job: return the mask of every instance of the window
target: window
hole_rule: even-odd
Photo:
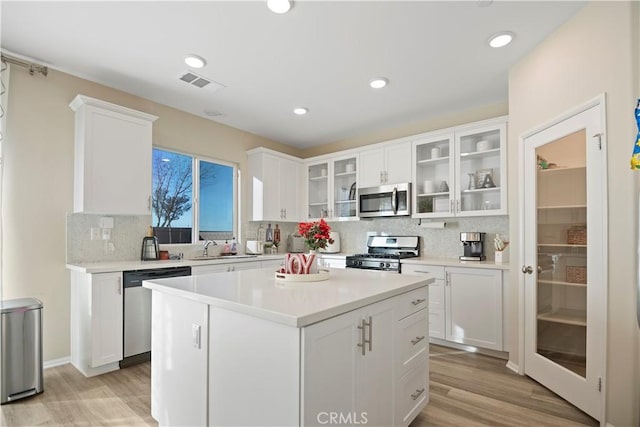
[[[221,240],[232,239],[235,235],[236,215],[236,169],[233,165],[154,148],[152,170],[152,219],[155,233],[160,243],[190,243],[202,240]]]

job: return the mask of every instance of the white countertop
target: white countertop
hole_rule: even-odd
[[[210,305],[227,309],[294,327],[303,327],[430,284],[434,279],[427,276],[411,276],[388,272],[369,271],[358,269],[330,269],[330,278],[324,281],[312,282],[280,282],[275,280],[273,268],[271,268],[221,273],[144,281],[143,286],[150,289],[206,303]]]
[[[510,267],[508,263],[496,264],[493,260],[477,261],[461,261],[457,258],[439,257],[424,255],[413,258],[406,258],[401,261],[404,264],[422,264],[427,265],[448,266],[457,267],[480,268],[493,269],[508,270]]]
[[[246,262],[267,260],[282,259],[284,254],[276,255],[259,255],[247,257],[243,255],[239,256],[230,255],[215,259],[203,260],[188,260],[190,259],[176,260],[142,261],[110,261],[90,263],[67,264],[66,269],[77,271],[84,273],[99,273],[123,271],[140,270],[160,268],[166,268],[186,266],[201,266],[215,264],[222,264]]]

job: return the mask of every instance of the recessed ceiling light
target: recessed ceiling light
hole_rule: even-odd
[[[285,13],[289,11],[291,7],[291,3],[290,0],[267,0],[267,5],[268,7],[272,12],[280,14]]]
[[[502,47],[508,45],[512,41],[516,34],[506,31],[508,32],[503,32],[497,33],[493,35],[489,38],[489,46],[496,48]]]
[[[308,110],[307,108],[303,107],[296,107],[298,108],[294,108],[293,112],[297,115],[303,115],[307,114]]]
[[[201,68],[205,66],[207,61],[203,58],[197,55],[193,54],[189,54],[184,57],[185,64],[186,63],[189,67],[196,68]]]
[[[378,77],[370,80],[369,84],[371,88],[378,89],[383,88],[387,85],[389,81],[387,78],[382,77]]]

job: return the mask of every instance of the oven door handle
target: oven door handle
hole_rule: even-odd
[[[394,215],[397,214],[397,207],[398,203],[397,198],[398,197],[397,192],[397,187],[394,187],[392,194],[391,205]]]

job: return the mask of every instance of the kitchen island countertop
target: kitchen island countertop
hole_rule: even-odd
[[[284,282],[276,281],[273,269],[263,269],[249,270],[144,281],[143,286],[149,289],[205,303],[214,306],[294,327],[303,327],[427,285],[433,282],[433,278],[428,276],[420,277],[387,272],[361,270],[357,269],[330,269],[329,280],[313,282]]]

